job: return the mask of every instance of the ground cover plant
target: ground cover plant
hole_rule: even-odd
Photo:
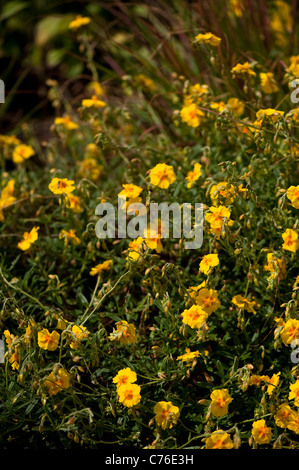
[[[111,444],[145,449],[299,449],[299,373],[298,362],[299,326],[298,303],[299,201],[298,160],[299,150],[296,81],[299,76],[299,56],[297,52],[297,2],[236,1],[166,2],[156,0],[142,4],[135,2],[114,2],[74,15],[68,26],[66,43],[77,44],[77,60],[85,65],[81,73],[62,83],[49,76],[46,83],[54,114],[47,140],[38,139],[26,121],[17,131],[0,135],[1,188],[0,199],[0,292],[1,300],[0,329],[5,346],[5,358],[0,370],[0,445],[4,448],[21,447],[63,449],[98,448]],[[115,237],[100,239],[96,233],[96,207],[103,202],[112,204],[118,213],[118,198],[126,196],[127,223],[134,219],[142,202],[148,211],[152,203],[203,204],[203,243],[199,249],[186,249],[186,237],[161,238],[163,217],[154,234],[148,228],[136,239],[122,238],[117,224]],[[77,79],[84,93],[68,94],[68,86]]]

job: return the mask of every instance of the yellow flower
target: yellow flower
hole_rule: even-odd
[[[204,114],[198,107],[195,103],[191,103],[181,109],[180,114],[182,121],[188,124],[189,126],[193,127],[197,127],[201,124],[201,119],[204,115]]]
[[[57,324],[56,328],[58,329],[65,330],[67,326],[68,321],[63,318],[58,318],[57,323]]]
[[[202,309],[206,311],[209,315],[213,312],[217,310],[221,305],[217,295],[217,291],[213,289],[209,289],[205,288],[199,291],[196,297],[196,304],[202,307]]]
[[[116,330],[112,330],[114,331],[109,335],[109,339],[112,341],[116,340],[120,342],[122,344],[132,344],[136,342],[137,342],[136,330],[134,325],[127,322],[128,321],[123,320],[116,323]]]
[[[293,412],[289,405],[285,403],[283,403],[283,404],[279,406],[279,408],[275,414],[274,417],[276,425],[280,427],[285,428],[287,427],[290,421],[291,416]]]
[[[56,126],[62,125],[68,130],[73,130],[78,129],[79,125],[70,119],[72,118],[68,115],[64,116],[66,117],[59,117],[55,118],[54,123]]]
[[[289,34],[291,34],[293,23],[292,13],[291,6],[285,1],[278,0],[274,2],[278,10],[274,10],[270,18],[270,23],[271,29],[275,36],[275,41],[278,46],[284,46],[288,45],[289,41]]]
[[[267,256],[267,265],[264,266],[264,270],[270,272],[270,276],[268,278],[268,288],[273,288],[274,284],[274,281],[278,280],[283,279],[286,277],[286,264],[284,260],[284,259],[277,258],[274,253],[268,253]]]
[[[230,218],[230,210],[224,206],[213,206],[209,208],[210,213],[206,214],[205,218],[210,225],[210,232],[216,235],[217,238],[219,239],[221,235],[222,231],[226,224],[227,225],[231,225],[234,223],[233,222]]]
[[[91,157],[92,158],[85,158],[80,162],[78,164],[79,167],[77,173],[79,177],[84,178],[91,179],[92,181],[96,181],[99,177],[101,174],[103,170],[103,166],[98,163],[96,159]]]
[[[19,145],[22,143],[16,136],[12,135],[13,136],[0,135],[0,144],[2,144],[6,146],[15,145]]]
[[[269,396],[271,396],[275,388],[278,386],[281,373],[279,371],[277,374],[273,374],[273,376],[267,380],[268,387],[267,388],[267,392]]]
[[[299,407],[299,379],[297,379],[295,383],[290,385],[290,390],[288,398],[290,400],[294,399],[294,402],[295,406]]]
[[[287,425],[287,428],[297,434],[299,434],[299,412],[294,411],[292,410],[289,421]]]
[[[209,437],[205,439],[205,445],[206,449],[232,449],[234,446],[233,442],[229,434],[220,429],[213,432]]]
[[[167,428],[171,429],[173,426],[177,424],[177,421],[180,415],[179,408],[170,401],[168,402],[164,401],[160,401],[154,406],[155,420],[158,426],[165,430]]]
[[[195,42],[201,44],[207,44],[217,48],[221,42],[221,38],[218,37],[210,32],[203,34],[198,34],[195,38]]]
[[[220,113],[225,110],[227,109],[225,104],[224,101],[220,101],[218,102],[212,102],[210,105],[211,109],[215,109],[216,110]]]
[[[12,158],[14,163],[19,164],[17,163],[21,163],[35,154],[35,153],[34,149],[30,146],[23,144],[16,146],[13,152]]]
[[[233,114],[238,117],[242,116],[243,113],[245,108],[243,103],[237,98],[230,98],[226,104],[226,108]]]
[[[20,358],[17,347],[16,347],[13,352],[11,352],[8,359],[11,364],[12,369],[14,370],[18,370],[20,366],[19,362]]]
[[[256,117],[258,122],[261,122],[265,120],[265,119],[271,121],[269,122],[273,123],[277,122],[280,117],[284,116],[284,113],[285,112],[270,108],[266,108],[268,109],[260,109],[260,110],[256,112]]]
[[[195,84],[190,86],[189,91],[190,95],[195,98],[197,98],[201,96],[202,95],[207,94],[209,93],[209,89],[207,85],[204,84],[202,85],[198,83]]]
[[[10,205],[14,202],[16,201],[16,199],[13,195],[15,182],[15,179],[10,179],[7,184],[2,190],[0,196],[0,221],[3,221],[4,219],[3,209]]]
[[[298,249],[299,247],[298,232],[292,229],[286,229],[286,230],[282,235],[284,242],[282,246],[283,249],[290,251],[295,253]]]
[[[18,349],[16,345],[14,347],[13,345],[14,341],[18,339],[18,337],[10,333],[9,330],[5,330],[4,333],[9,352],[8,359],[11,364],[12,369],[15,370],[19,369],[20,365],[19,364],[20,357],[18,353]]]
[[[83,210],[81,203],[81,199],[77,196],[74,195],[70,193],[65,196],[65,201],[66,207],[70,209],[74,212],[77,213],[81,213]]]
[[[262,91],[267,94],[270,94],[275,93],[279,91],[279,89],[276,82],[274,78],[274,74],[270,72],[266,73],[260,73],[261,87]]]
[[[260,386],[261,384],[261,382],[269,382],[270,380],[270,378],[266,375],[252,375],[249,380],[249,386],[252,385]]]
[[[147,247],[159,253],[161,252],[163,247],[161,241],[161,234],[157,231],[150,228],[150,225],[145,231],[145,236],[144,241]]]
[[[124,210],[126,206],[127,214],[137,214],[140,212],[137,208],[136,203],[140,203],[142,200],[139,196],[143,190],[143,188],[133,184],[124,184],[122,185],[124,189],[118,193],[118,197],[124,199],[124,202],[121,207]]]
[[[199,266],[199,270],[205,274],[207,274],[210,268],[213,267],[217,266],[219,263],[219,259],[218,254],[207,254],[209,255],[204,255],[202,261],[201,261]]]
[[[128,385],[133,383],[136,382],[137,378],[137,374],[128,367],[127,368],[121,369],[113,379],[113,383],[117,384],[117,388],[118,390],[120,386],[124,385]]]
[[[75,19],[74,20],[70,22],[69,27],[70,29],[75,30],[76,30],[82,26],[89,24],[91,20],[89,17],[82,17],[82,15],[77,15]]]
[[[182,320],[184,324],[189,325],[192,329],[196,328],[198,329],[202,327],[206,321],[208,317],[208,313],[199,306],[198,305],[194,305],[189,308],[190,309],[185,309],[181,315],[182,315]]]
[[[89,333],[83,325],[73,325],[71,330],[73,335],[76,338],[70,343],[70,347],[73,349],[77,349],[80,345],[82,339],[86,339],[88,337]]]
[[[191,352],[190,348],[186,348],[186,353],[182,355],[177,357],[177,360],[181,360],[183,362],[192,362],[197,359],[196,358],[200,356],[202,354],[198,351],[195,351]]]
[[[195,298],[197,294],[197,292],[201,289],[205,287],[206,283],[204,280],[202,283],[197,286],[193,286],[188,289],[188,293],[190,298]]]
[[[267,265],[263,266],[265,271],[269,271],[272,273],[280,274],[281,278],[282,277],[284,276],[286,272],[286,268],[284,260],[276,257],[274,253],[267,253]]]
[[[23,235],[23,239],[17,244],[18,248],[24,251],[28,250],[33,243],[38,239],[38,233],[39,227],[33,227],[31,231],[29,232],[25,232]]]
[[[299,63],[296,61],[295,61],[287,68],[286,72],[294,77],[296,77],[297,78],[299,74]]]
[[[244,12],[245,7],[244,6],[243,0],[229,0],[230,9],[236,17],[242,17]]]
[[[228,405],[232,402],[233,398],[230,395],[227,389],[217,389],[212,392],[210,396],[211,400],[211,413],[216,417],[221,417],[228,413]]]
[[[26,344],[30,344],[30,340],[32,339],[33,335],[33,331],[32,326],[36,326],[35,322],[34,321],[30,321],[30,322],[26,328],[24,336],[24,341]]]
[[[155,83],[151,78],[146,76],[142,74],[140,74],[133,78],[135,83],[143,88],[147,89],[152,92],[156,90],[157,88]]]
[[[97,81],[93,81],[89,83],[87,87],[88,90],[91,91],[92,96],[94,95],[98,96],[102,96],[105,95],[105,92],[101,84]]]
[[[141,388],[139,385],[130,383],[132,384],[126,384],[122,385],[117,389],[118,397],[119,402],[123,404],[125,406],[130,408],[138,404],[141,400],[141,396],[140,394]]]
[[[160,163],[150,170],[150,181],[152,185],[157,186],[162,189],[166,189],[176,180],[176,176],[174,172],[173,167],[164,163]]]
[[[11,197],[14,191],[15,179],[12,179],[8,181],[8,183],[3,188],[0,195],[1,200],[3,200],[5,201]]]
[[[137,204],[141,203],[142,202],[142,198],[138,197],[134,198],[130,198],[127,200],[126,201],[126,211],[128,215],[146,215],[147,213],[147,211],[145,207],[143,206],[140,212],[140,208]]]
[[[255,300],[251,300],[240,295],[237,295],[233,297],[232,301],[238,308],[247,310],[249,312],[256,314],[256,310],[253,307],[257,305],[257,303]]]
[[[75,245],[77,245],[81,243],[81,240],[77,237],[76,232],[74,229],[69,229],[71,230],[67,231],[63,229],[59,234],[59,239],[64,239],[65,245],[67,245],[68,241],[70,241]]]
[[[38,332],[38,344],[40,348],[46,350],[53,351],[57,349],[60,337],[60,334],[54,330],[51,334],[47,329],[43,329],[43,330]]]
[[[201,168],[201,164],[197,163],[194,164],[193,170],[188,172],[186,178],[184,178],[188,181],[187,188],[192,188],[192,187],[194,184],[202,174]]]
[[[269,443],[272,437],[272,431],[270,427],[267,427],[264,419],[262,419],[254,422],[252,426],[252,435],[256,443],[261,444],[265,444]]]
[[[297,56],[291,56],[289,60],[290,61],[290,65],[289,69],[292,70],[294,70],[291,68],[299,65],[299,55],[295,55]]]
[[[139,237],[128,244],[128,254],[127,259],[133,260],[134,261],[138,259],[141,253],[142,245],[144,239],[140,237]]]
[[[287,197],[291,202],[291,204],[294,208],[299,209],[299,185],[295,186],[291,186],[288,188],[286,193]]]
[[[98,108],[102,108],[108,105],[103,101],[99,99],[96,95],[94,95],[89,99],[83,99],[82,102],[82,106],[89,108],[94,107],[98,109]]]
[[[283,326],[282,330],[280,331],[280,335],[284,344],[287,345],[291,344],[293,340],[298,339],[299,339],[299,320],[295,319],[289,319]]]
[[[231,72],[233,76],[239,75],[244,76],[256,76],[256,73],[252,70],[251,65],[248,61],[242,64],[238,64],[231,69]]]
[[[118,196],[122,197],[124,196],[127,198],[136,198],[140,195],[143,190],[143,188],[133,184],[124,184],[122,185],[124,189],[118,193]]]
[[[213,205],[216,206],[220,205],[223,199],[223,203],[228,204],[232,204],[236,196],[235,189],[233,185],[227,182],[223,181],[223,182],[216,183],[218,184],[212,186],[210,191],[210,195]]]
[[[113,263],[112,260],[107,260],[102,263],[99,264],[92,268],[89,274],[92,276],[100,274],[104,271],[112,269],[111,268]]]
[[[55,395],[64,389],[68,389],[70,386],[70,376],[68,372],[64,369],[61,366],[57,371],[53,372],[51,372],[44,382],[44,386],[48,389],[48,392],[50,396]]]
[[[13,346],[12,345],[13,341],[18,337],[16,337],[14,335],[9,332],[9,330],[4,330],[4,337],[5,335],[7,345],[9,349]]]
[[[294,108],[296,109],[293,109],[289,112],[287,113],[286,117],[290,119],[297,124],[299,123],[299,108]]]
[[[69,194],[73,191],[75,190],[74,182],[73,180],[69,180],[66,178],[61,179],[61,178],[54,177],[48,186],[51,191],[55,194]]]

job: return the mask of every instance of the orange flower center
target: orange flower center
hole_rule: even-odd
[[[67,187],[67,186],[66,182],[62,181],[58,181],[57,186],[58,188],[62,188],[63,189]]]
[[[170,412],[169,410],[163,410],[161,414],[163,420],[166,420]]]
[[[191,110],[189,113],[189,115],[191,119],[195,119],[197,116],[197,112],[195,110]]]
[[[220,408],[224,408],[226,405],[225,399],[222,397],[221,397],[217,399],[217,404]]]
[[[223,446],[223,441],[221,438],[216,441],[215,442],[213,447],[217,449],[221,449]]]
[[[164,171],[158,173],[158,178],[162,181],[166,180],[168,177],[167,171],[166,170],[162,170]]]
[[[261,438],[265,436],[266,436],[267,432],[265,427],[263,426],[261,426],[259,430],[259,437]]]
[[[292,338],[296,339],[299,335],[299,330],[298,328],[294,326],[295,327],[291,327],[289,330],[289,336]]]
[[[203,303],[205,307],[209,307],[213,305],[214,301],[215,300],[211,297],[207,297],[203,299]]]
[[[128,337],[130,336],[130,333],[127,327],[125,327],[123,332],[123,336]]]
[[[128,378],[127,376],[123,376],[119,379],[119,383],[121,384],[125,384],[127,382]]]
[[[197,320],[200,316],[201,315],[197,312],[192,313],[190,314],[190,318],[193,320]]]
[[[53,338],[51,336],[47,335],[45,337],[45,341],[48,345],[49,344],[53,342]]]
[[[126,400],[132,400],[134,396],[132,391],[130,390],[129,390],[125,392],[124,395]]]
[[[291,246],[293,243],[292,237],[290,236],[288,236],[285,240],[285,244],[289,246]]]

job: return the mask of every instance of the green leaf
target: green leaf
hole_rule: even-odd
[[[106,313],[105,316],[112,319],[112,320],[117,321],[122,321],[123,319],[117,315],[112,313]]]
[[[11,2],[7,2],[3,8],[2,13],[0,17],[0,21],[2,21],[14,15],[19,12],[28,7],[28,2],[10,1]]]
[[[89,305],[88,301],[84,295],[83,296],[82,292],[78,292],[77,295],[78,304],[82,307],[87,307]]]
[[[69,23],[73,20],[73,15],[65,15],[61,16],[49,16],[41,20],[36,26],[36,30],[35,41],[38,46],[43,47],[56,36],[65,32],[68,31]]]
[[[225,374],[224,375],[224,370],[222,364],[219,360],[217,360],[216,365],[218,371],[220,376],[222,377],[220,378],[223,378]]]

